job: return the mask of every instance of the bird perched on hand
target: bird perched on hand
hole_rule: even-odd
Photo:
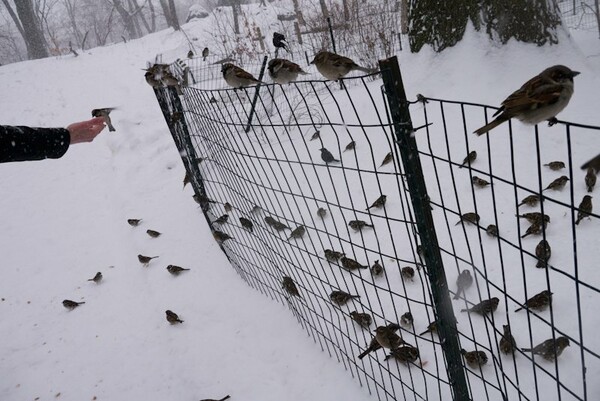
[[[392,162],[393,160],[393,156],[392,152],[389,152],[384,158],[380,166],[378,167],[381,167]]]
[[[368,269],[368,266],[362,265],[360,263],[353,259],[343,256],[340,258],[341,266],[345,269],[349,271],[352,271],[360,269]]]
[[[382,208],[384,207],[386,203],[387,197],[386,195],[381,195],[380,197],[373,202],[371,206],[370,206],[365,210],[368,210],[372,208]]]
[[[374,336],[366,350],[361,353],[357,358],[362,359],[368,354],[382,348],[375,336]],[[386,326],[389,330],[395,332],[400,329],[399,325],[395,323],[391,323]]]
[[[239,221],[242,227],[246,229],[251,232],[253,232],[253,225],[252,221],[248,219],[243,217],[239,217]]]
[[[564,168],[565,168],[565,163],[561,161],[553,161],[546,164],[544,164],[544,166],[549,167],[551,170],[556,171],[560,170]]]
[[[355,150],[356,144],[356,143],[354,140],[352,141],[345,146],[344,152],[350,150]]]
[[[289,237],[288,240],[293,239],[299,239],[303,237],[306,231],[305,227],[302,225],[300,225],[291,232]]]
[[[128,219],[127,221],[129,225],[130,225],[134,227],[138,226],[142,219]]]
[[[563,336],[553,339],[549,339],[543,342],[532,348],[522,348],[521,350],[525,352],[533,352],[534,355],[540,355],[545,359],[549,361],[554,361],[557,357],[561,355],[565,348],[570,345],[569,339]]]
[[[564,175],[552,181],[543,191],[551,189],[554,190],[562,190],[565,186],[569,179],[568,177]]]
[[[356,311],[350,312],[351,319],[353,320],[362,327],[367,328],[371,325],[372,321],[372,316],[367,313],[360,313]]]
[[[472,212],[468,212],[461,215],[460,220],[454,225],[458,225],[462,222],[469,223],[475,225],[479,222],[480,218],[480,216],[476,213]]]
[[[549,244],[546,240],[541,240],[536,247],[535,252],[536,256],[538,259],[536,266],[538,268],[542,268],[547,267],[547,264],[551,256],[551,248]]]
[[[228,240],[233,239],[233,237],[229,236],[227,233],[217,230],[212,231],[213,237],[217,242],[217,243],[221,244]]]
[[[405,313],[401,316],[400,321],[401,325],[405,326],[406,327],[410,327],[413,325],[414,321],[414,319],[412,314],[410,311]]]
[[[166,268],[169,273],[175,276],[179,275],[181,272],[191,270],[188,268],[183,268],[179,266],[175,265],[168,265],[167,268]]]
[[[173,324],[178,323],[183,323],[183,320],[180,319],[177,314],[173,312],[170,310],[166,310],[166,319],[169,323]]]
[[[333,302],[338,305],[342,305],[346,304],[349,300],[356,298],[360,298],[360,296],[358,295],[352,295],[342,291],[335,290],[331,292],[329,296],[332,301]]]
[[[547,215],[539,212],[531,212],[529,213],[525,213],[521,215],[517,215],[517,217],[521,218],[525,218],[526,220],[532,224],[536,224],[549,223],[551,218]]]
[[[256,84],[263,83],[254,77],[254,76],[243,69],[231,63],[226,63],[222,65],[221,71],[226,82],[230,86],[234,88],[242,88]]]
[[[511,332],[510,326],[508,324],[503,326],[503,334],[499,342],[499,348],[502,353],[507,354],[513,354],[517,347],[516,342]]]
[[[111,111],[115,110],[117,108],[111,107],[113,108],[105,108],[93,109],[91,113],[93,117],[101,117],[105,120],[104,121],[108,127],[110,132],[114,132],[115,130],[114,126],[112,124],[110,116],[109,116]]]
[[[286,40],[284,35],[277,32],[274,32],[272,42],[275,48],[278,49],[283,49],[289,52],[289,50],[287,46]]]
[[[525,205],[532,207],[536,206],[540,201],[540,196],[538,195],[533,194],[523,198],[523,199],[518,205],[518,207]]]
[[[287,276],[284,276],[282,280],[282,288],[288,293],[293,296],[296,296],[301,297],[298,290],[296,285],[291,277]]]
[[[202,52],[203,61],[206,61],[206,59],[209,55],[209,48],[207,47],[205,47]]]
[[[461,349],[460,351],[468,365],[474,368],[480,367],[488,362],[487,354],[483,351],[468,351]]]
[[[528,309],[532,309],[542,311],[548,308],[552,303],[552,294],[549,290],[545,290],[530,298],[524,303],[525,304],[514,311],[517,312],[525,308]]]
[[[103,278],[103,276],[101,272],[97,272],[95,276],[93,278],[86,280],[88,281],[92,281],[96,283],[96,284],[100,283]]]
[[[340,160],[334,158],[334,157],[326,148],[322,148],[320,149],[321,153],[321,157],[322,159],[326,164],[334,162],[340,162]]]
[[[546,120],[552,123],[555,121],[555,116],[567,106],[574,91],[574,85],[573,78],[580,73],[561,65],[556,65],[546,69],[528,81],[519,89],[511,94],[503,101],[500,109],[494,114],[495,120],[478,129],[474,133],[480,136],[512,118],[516,118],[524,123],[534,125]]]
[[[326,258],[329,262],[336,262],[345,255],[343,252],[334,251],[336,250],[324,249],[324,254]]]
[[[489,224],[486,228],[486,234],[491,237],[498,237],[499,233],[498,228],[497,226],[493,224]]]
[[[546,223],[533,223],[527,229],[524,235],[521,236],[521,238],[524,238],[530,235],[540,235],[546,227]]]
[[[484,188],[490,184],[489,182],[477,176],[473,176],[472,179],[472,184],[480,188]]]
[[[62,301],[63,306],[68,309],[72,310],[81,305],[82,304],[86,303],[84,302],[77,302],[70,300],[66,299]]]
[[[148,229],[146,232],[150,237],[155,238],[159,237],[162,234],[159,232],[154,230]]]
[[[495,297],[483,301],[477,304],[470,308],[462,309],[461,312],[474,312],[483,315],[494,312],[497,308],[499,303],[499,298]]]
[[[376,260],[372,266],[371,265],[370,271],[373,276],[379,276],[383,275],[385,271],[383,266],[379,263],[379,260]]]
[[[585,178],[585,182],[587,189],[588,192],[592,192],[597,180],[596,171],[593,167],[589,167],[586,174]]]
[[[419,352],[417,348],[413,346],[409,345],[405,345],[395,349],[391,350],[389,355],[386,356],[385,361],[391,358],[395,358],[401,362],[407,363],[414,363],[419,357]]]
[[[327,214],[327,210],[321,207],[319,207],[316,213],[318,214],[316,215],[322,219],[324,219],[325,218]]]
[[[470,271],[468,270],[465,270],[461,271],[457,278],[457,279],[456,283],[457,287],[456,293],[453,299],[459,299],[461,293],[462,293],[471,286],[473,282],[473,278]]]
[[[287,84],[293,81],[297,80],[299,75],[307,75],[308,73],[303,70],[299,65],[289,60],[285,59],[276,58],[269,61],[268,65],[268,69],[269,75],[274,82],[282,85]]]
[[[576,223],[574,224],[578,225],[580,221],[587,217],[589,217],[592,212],[593,205],[592,204],[592,197],[589,195],[585,195],[579,206]]]
[[[584,171],[585,170],[589,168],[593,168],[596,172],[600,171],[600,154],[598,154],[598,155],[582,165],[581,167]]]
[[[401,277],[402,275],[403,279],[407,279],[412,281],[414,279],[415,271],[411,266],[406,266],[401,268]]]
[[[322,50],[316,54],[313,60],[310,64],[314,64],[319,72],[328,80],[333,80],[335,81],[345,76],[352,71],[358,70],[368,74],[373,72],[374,70],[357,65],[354,61],[349,58],[326,51]]]
[[[398,348],[405,343],[401,336],[397,334],[395,330],[391,329],[386,326],[378,326],[375,331],[375,338],[381,347],[389,349],[394,349]]]
[[[214,219],[213,224],[217,224],[222,225],[226,223],[227,223],[229,216],[228,214],[223,214],[215,220]]]
[[[348,226],[352,228],[353,230],[358,231],[362,230],[365,227],[374,228],[374,226],[365,222],[366,221],[358,220],[353,220],[348,223]]]
[[[475,151],[471,151],[464,159],[461,165],[459,165],[459,168],[461,168],[465,166],[465,165],[470,166],[477,158],[477,152]]]
[[[152,259],[160,257],[158,256],[151,257],[138,254],[138,258],[139,262],[143,264],[145,266],[147,266]]]

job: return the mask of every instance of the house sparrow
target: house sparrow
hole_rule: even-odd
[[[462,214],[460,219],[455,225],[461,224],[459,223],[463,222],[468,223],[475,225],[479,222],[480,218],[480,217],[477,213],[471,212],[467,212],[467,213]]]
[[[145,69],[146,73],[145,74],[145,79],[146,81],[150,86],[154,88],[158,88],[162,87],[162,83],[160,80],[160,76],[158,76],[156,70],[152,68],[148,68],[150,69]]]
[[[230,86],[234,88],[241,88],[257,84],[262,82],[257,79],[249,73],[241,68],[231,63],[224,63],[222,67],[221,71],[226,82]]]
[[[228,202],[225,202],[224,207],[225,212],[230,213],[231,213],[233,209],[232,205]]]
[[[325,218],[327,214],[327,210],[321,207],[319,207],[316,213],[318,214],[316,215],[322,219],[324,219]]]
[[[400,335],[396,334],[396,330],[391,329],[386,326],[378,326],[375,331],[375,338],[381,347],[389,349],[394,349],[398,348],[405,343]]]
[[[314,64],[319,72],[328,80],[333,80],[335,81],[343,77],[352,71],[357,70],[368,74],[373,72],[373,70],[357,65],[354,61],[349,58],[342,56],[324,50],[317,53],[310,64]]]
[[[359,325],[364,328],[368,328],[371,325],[372,321],[372,316],[367,313],[360,313],[356,311],[350,312],[351,319],[353,320]]]
[[[381,167],[387,164],[388,164],[393,161],[393,156],[392,152],[389,152],[384,158],[380,166],[378,167]]]
[[[272,41],[273,45],[276,49],[280,49],[281,48],[289,52],[289,50],[287,46],[286,40],[284,35],[277,32],[274,32]]]
[[[291,277],[287,276],[284,276],[282,280],[282,288],[288,293],[293,296],[296,296],[301,297],[298,290],[296,285]]]
[[[77,302],[70,300],[66,299],[62,301],[63,306],[68,309],[72,310],[80,305],[86,303],[84,302]]]
[[[517,347],[516,342],[514,338],[511,333],[510,326],[507,324],[503,326],[503,334],[499,342],[499,348],[502,353],[507,354],[513,354]]]
[[[190,49],[187,54],[187,58],[191,59],[192,58],[194,57],[194,53],[193,50]]]
[[[425,331],[419,334],[421,336],[427,333],[432,333],[437,332],[437,321],[434,321],[430,323]]]
[[[93,278],[86,280],[88,281],[92,281],[96,283],[100,283],[103,278],[103,276],[101,272],[97,272],[95,276]]]
[[[480,367],[488,362],[487,354],[483,351],[468,351],[461,349],[460,351],[468,365],[474,368]]]
[[[252,221],[248,219],[243,217],[239,217],[239,221],[242,227],[246,229],[251,232],[253,232],[253,225]]]
[[[330,293],[329,297],[330,297],[331,301],[340,306],[345,304],[350,300],[354,298],[360,298],[360,296],[358,295],[352,295],[342,291],[335,290]]]
[[[142,219],[128,219],[127,221],[129,225],[130,225],[134,227],[138,226]]]
[[[546,69],[528,81],[519,89],[511,94],[503,101],[500,109],[493,115],[496,119],[473,132],[478,135],[484,134],[513,117],[525,123],[534,125],[546,120],[554,121],[556,115],[566,107],[574,91],[573,79],[580,72],[570,70],[567,66],[557,65]]]
[[[545,191],[550,189],[555,190],[562,190],[565,186],[569,179],[568,177],[564,175],[552,181],[543,191]]]
[[[228,214],[223,214],[215,220],[214,219],[213,224],[217,224],[222,225],[226,223],[227,223],[229,216]]]
[[[328,249],[324,249],[324,254],[326,258],[329,262],[336,262],[342,257],[346,254],[333,250]]]
[[[166,269],[167,269],[167,271],[173,275],[177,276],[178,275],[182,272],[184,271],[188,271],[191,269],[187,268],[183,268],[179,266],[175,265],[168,265]]]
[[[371,206],[370,206],[365,210],[368,210],[372,208],[382,208],[384,207],[386,203],[387,197],[386,195],[382,195],[374,201]]]
[[[461,271],[457,278],[456,282],[457,288],[456,293],[453,299],[459,299],[461,293],[462,293],[471,286],[473,282],[473,278],[470,271],[468,270],[464,270],[462,271]]]
[[[368,354],[382,348],[375,336],[374,336],[366,350],[361,353],[357,358],[362,359]],[[400,329],[400,326],[395,323],[391,323],[386,326],[390,331],[395,332]]]
[[[543,224],[537,223],[533,223],[527,229],[524,235],[521,236],[521,238],[524,238],[530,235],[538,235],[542,234],[542,232],[546,227],[546,223],[541,223]]]
[[[355,260],[347,257],[346,256],[342,256],[340,260],[341,264],[341,265],[345,270],[352,271],[360,269],[368,269],[369,267],[361,264]]]
[[[207,212],[210,208],[210,204],[212,203],[216,203],[216,202],[212,200],[205,195],[201,195],[195,194],[193,197],[194,201],[199,204],[200,208],[201,207],[202,211]]]
[[[564,168],[565,168],[565,163],[561,161],[553,161],[546,164],[544,164],[544,166],[549,167],[551,170],[556,171],[560,170]]]
[[[299,239],[303,237],[306,231],[305,227],[302,225],[300,225],[291,232],[289,237],[288,240],[293,239]]]
[[[366,221],[358,220],[353,220],[348,223],[348,226],[352,228],[353,230],[358,231],[362,230],[365,227],[374,228],[374,226],[365,222]]]
[[[114,126],[112,124],[111,119],[109,115],[111,111],[115,110],[116,108],[112,107],[114,108],[107,108],[93,109],[91,113],[93,117],[103,117],[104,121],[108,127],[110,132],[114,132],[115,130]]]
[[[472,179],[472,184],[480,188],[484,188],[490,184],[489,182],[477,176],[473,176]]]
[[[379,263],[379,260],[376,260],[372,266],[371,265],[370,271],[373,276],[379,276],[383,275],[385,271],[383,266]]]
[[[173,324],[178,323],[183,323],[183,320],[180,319],[177,314],[173,312],[170,310],[166,310],[166,319],[169,323]]]
[[[592,197],[588,195],[585,195],[579,206],[577,217],[575,224],[578,225],[580,221],[587,217],[589,217],[592,212]]]
[[[464,159],[461,165],[459,165],[459,168],[461,168],[465,166],[465,165],[470,166],[477,158],[477,152],[475,151],[471,151]]]
[[[138,254],[138,258],[139,262],[143,264],[145,266],[147,266],[152,259],[160,257],[158,256],[151,257]]]
[[[226,395],[226,396],[218,400],[212,399],[205,399],[199,401],[225,401],[229,399],[230,397],[230,395]],[[207,50],[207,49],[208,48],[204,49]]]
[[[262,210],[262,208],[260,206],[256,205],[252,208],[251,213],[256,214],[260,213]]]
[[[161,82],[162,82],[164,86],[170,87],[174,87],[176,90],[178,95],[182,95],[183,93],[181,89],[181,85],[179,81],[171,72],[167,70],[168,71],[163,71],[161,78]]]
[[[596,172],[600,171],[600,154],[597,155],[597,156],[585,163],[580,167],[584,170],[585,170],[589,168],[593,168]]]
[[[498,237],[499,233],[497,225],[491,224],[486,227],[486,234],[489,236],[494,237]]]
[[[350,150],[355,150],[356,144],[356,143],[354,140],[352,141],[345,146],[344,152]]]
[[[340,160],[334,158],[334,157],[326,148],[322,148],[320,149],[321,153],[321,157],[323,161],[327,164],[333,162],[340,162]]]
[[[284,85],[296,80],[297,80],[299,75],[307,75],[308,73],[303,70],[299,65],[289,60],[276,58],[269,61],[268,65],[268,69],[269,75],[273,81],[273,82]]]
[[[218,230],[214,230],[212,233],[214,238],[217,242],[217,243],[221,244],[228,240],[232,239],[234,238],[230,236],[226,233]]]
[[[525,308],[530,309],[541,311],[545,310],[549,306],[552,304],[552,294],[549,290],[545,290],[530,298],[524,303],[525,304],[514,311],[517,312]]]
[[[597,180],[596,172],[595,168],[589,167],[586,174],[585,179],[585,183],[587,187],[587,192],[592,192]]]
[[[308,141],[314,141],[312,140],[320,139],[320,130],[318,130],[310,137],[312,138]]]
[[[410,345],[406,345],[395,349],[392,349],[389,355],[384,359],[387,360],[393,357],[401,362],[408,363],[414,363],[419,357],[419,352],[417,348]]]
[[[525,352],[533,352],[534,356],[536,354],[541,356],[545,359],[549,361],[554,361],[557,357],[561,355],[565,348],[570,345],[569,339],[563,336],[553,339],[549,339],[543,342],[532,348],[522,348],[521,350]]]
[[[523,199],[518,205],[518,207],[525,205],[532,207],[536,206],[540,201],[541,196],[533,194],[523,198]]]
[[[495,297],[483,301],[477,304],[470,308],[462,309],[461,312],[474,312],[483,315],[494,312],[497,308],[499,303],[499,298]]]
[[[148,229],[146,232],[150,237],[155,238],[159,237],[162,234],[159,232],[154,230]]]
[[[401,325],[405,326],[406,327],[410,327],[413,325],[414,321],[414,320],[413,316],[411,312],[406,312],[401,316],[400,321]]]
[[[525,218],[529,223],[534,224],[542,224],[542,222],[547,223],[551,222],[550,221],[550,217],[547,215],[543,214],[539,212],[532,212],[528,213],[525,213],[521,215],[517,215],[517,217],[521,218]]]
[[[206,59],[209,55],[209,48],[207,47],[205,47],[202,52],[203,61],[206,61]]]
[[[541,240],[536,247],[535,252],[536,256],[538,259],[536,266],[538,268],[542,268],[547,267],[547,264],[551,256],[551,248],[549,244],[546,240]]]
[[[412,281],[414,279],[415,271],[411,266],[406,266],[401,268],[401,275],[403,278],[404,279],[408,279]]]
[[[264,218],[265,223],[272,227],[273,228],[277,231],[282,231],[286,229],[290,229],[288,226],[283,223],[280,222],[269,216],[268,216]]]
[[[189,174],[186,170],[185,176],[184,174],[183,185],[183,189],[185,189],[186,185],[190,183],[191,181],[191,179]]]

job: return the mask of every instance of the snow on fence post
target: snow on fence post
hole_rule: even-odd
[[[431,285],[431,291],[435,308],[437,330],[445,357],[449,381],[453,394],[453,401],[467,401],[471,400],[468,389],[459,346],[456,324],[456,320],[449,294],[447,281],[442,260],[432,215],[424,177],[414,136],[414,131],[409,111],[409,105],[403,85],[397,56],[379,61],[385,90],[399,150],[406,175],[407,182],[426,265],[425,269]]]

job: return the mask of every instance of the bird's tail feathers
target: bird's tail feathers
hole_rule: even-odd
[[[474,131],[476,135],[480,136],[490,131],[499,125],[508,120],[508,118],[504,117],[501,114],[500,116],[496,118],[496,119],[484,126]]]

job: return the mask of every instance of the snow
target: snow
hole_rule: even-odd
[[[376,399],[304,332],[288,309],[247,286],[234,271],[211,234],[189,186],[182,190],[184,168],[152,91],[145,82],[141,69],[159,53],[167,60],[185,56],[189,47],[183,34],[167,30],[133,41],[94,49],[80,54],[0,66],[0,120],[4,125],[61,126],[89,118],[93,107],[118,107],[111,115],[116,133],[103,132],[92,144],[73,145],[61,160],[0,164],[1,269],[0,274],[0,339],[0,400],[49,399],[76,400],[150,400],[220,398],[229,393],[233,400],[355,400]],[[496,105],[525,81],[551,64],[564,64],[582,73],[575,80],[575,94],[560,119],[598,126],[596,95],[600,86],[600,44],[594,32],[575,32],[573,39],[564,35],[559,46],[540,47],[513,42],[501,47],[469,29],[464,41],[438,55],[427,49],[416,55],[405,51],[399,55],[403,77],[409,99],[417,94]],[[586,242],[579,258],[586,279],[598,284],[597,263],[597,221],[585,221]],[[597,155],[600,139],[591,136],[573,139],[577,163]],[[560,156],[560,131],[543,128],[549,158]],[[378,166],[387,151],[381,150],[374,155],[344,156],[344,167],[366,162]],[[562,328],[576,327],[572,304],[554,311]],[[598,352],[598,339],[593,338],[600,322],[590,314],[584,328],[590,347]],[[202,20],[183,25],[188,35],[198,37],[198,44],[208,37]],[[574,379],[581,370],[577,353],[566,351],[560,362],[572,366]],[[318,154],[306,148],[289,158],[319,162]],[[490,138],[496,159],[502,155],[500,127]],[[164,320],[167,308],[179,314],[184,324],[172,326]],[[165,270],[169,263],[192,269],[174,278]],[[338,156],[348,142],[325,142],[325,147]],[[600,385],[588,380],[588,399],[600,397]],[[87,302],[71,312],[62,307],[62,299]],[[136,259],[139,253],[159,257],[144,268]],[[464,157],[465,142],[452,143],[453,155]],[[366,183],[366,193],[380,195],[381,183]],[[526,170],[534,162],[525,150],[518,155]],[[590,359],[588,378],[598,377],[597,360]],[[100,284],[86,281],[99,271],[105,276]],[[129,227],[127,218],[143,218],[139,227]],[[162,231],[161,238],[150,238],[145,229]],[[523,180],[535,187],[537,176],[533,173]],[[520,134],[530,133],[523,125],[513,124]],[[362,116],[362,123],[378,118],[371,114]],[[414,126],[422,125],[416,114],[412,109]],[[561,290],[561,283],[554,277],[553,289]],[[344,118],[345,128],[358,122]],[[382,81],[368,84],[375,91]],[[554,240],[560,241],[561,230],[556,230]],[[433,352],[425,354],[435,366]],[[394,199],[388,199],[388,208],[394,208]],[[306,177],[295,188],[304,188]],[[332,219],[340,218],[330,209]],[[329,138],[325,128],[321,137]],[[477,321],[476,329],[485,330]]]

